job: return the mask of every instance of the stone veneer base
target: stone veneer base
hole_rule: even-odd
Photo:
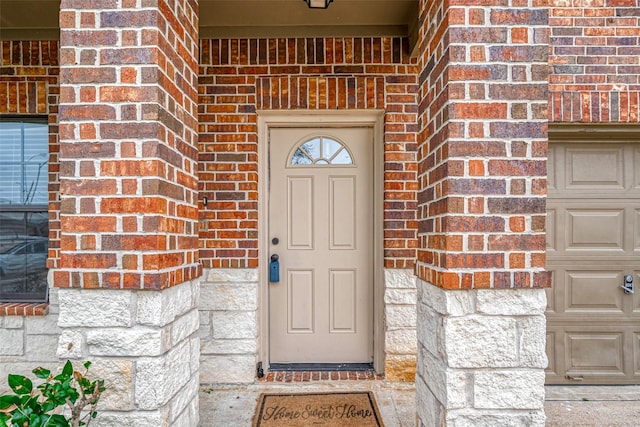
[[[88,360],[93,362],[89,377],[104,378],[107,389],[100,402],[100,414],[97,426],[135,426],[139,425],[172,426],[193,426],[199,423],[198,404],[200,342],[198,337],[199,319],[197,308],[200,287],[199,280],[192,280],[161,291],[58,289],[60,311],[58,324],[61,329],[57,352],[61,359],[70,359],[79,363]]]
[[[548,365],[545,351],[546,327],[544,312],[546,305],[546,297],[544,289],[518,289],[455,291],[443,290],[419,279],[418,284],[418,364],[416,384],[416,399],[420,426],[428,427],[437,425],[448,426],[509,425],[544,426],[544,368]]]
[[[258,320],[258,269],[206,269],[201,287],[201,297],[199,302],[201,349],[201,372],[200,380],[202,384],[223,383],[252,383],[256,378],[256,365],[259,359],[258,348],[259,327]],[[388,381],[414,381],[417,348],[416,343],[416,279],[411,270],[401,269],[385,269],[384,299],[385,331],[385,376]]]

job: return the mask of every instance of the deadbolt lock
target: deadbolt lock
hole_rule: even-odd
[[[624,278],[624,284],[621,286],[624,291],[625,294],[633,294],[634,292],[633,279],[633,275],[625,275]]]

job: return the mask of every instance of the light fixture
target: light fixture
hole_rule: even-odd
[[[326,9],[333,0],[304,0],[307,4],[309,8],[316,9]]]

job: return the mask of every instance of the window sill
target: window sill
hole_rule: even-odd
[[[49,303],[31,303],[9,302],[0,303],[0,316],[43,316],[48,314],[49,308]]]

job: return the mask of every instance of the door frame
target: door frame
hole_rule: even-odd
[[[380,373],[384,371],[385,358],[384,339],[384,254],[383,250],[384,208],[384,110],[356,110],[348,111],[318,110],[292,111],[260,110],[256,112],[258,117],[258,246],[259,268],[258,317],[258,357],[265,367],[269,365],[269,321],[268,240],[269,212],[268,208],[269,188],[268,178],[269,134],[270,128],[331,127],[368,127],[373,129],[373,193],[374,215],[373,238],[374,246],[372,263],[374,284],[373,293],[373,365],[376,372]]]

